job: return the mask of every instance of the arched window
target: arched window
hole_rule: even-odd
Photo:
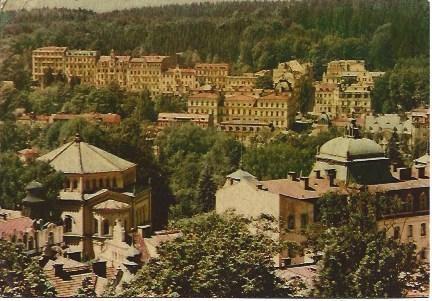
[[[53,232],[49,232],[48,239],[48,245],[53,245],[54,243],[54,234]]]
[[[407,196],[405,201],[404,204],[403,208],[404,212],[409,212],[413,210],[413,206],[414,198],[412,194],[410,192]]]
[[[429,205],[428,199],[428,195],[424,192],[422,192],[419,197],[419,210],[427,210],[428,208],[428,203]]]
[[[34,248],[34,238],[31,236],[30,235],[28,242],[28,248],[29,250],[33,250]]]
[[[109,221],[105,219],[103,222],[103,233],[101,234],[105,235],[109,235]]]
[[[64,231],[65,233],[72,232],[72,223],[73,221],[71,216],[67,215],[66,215],[64,219]]]
[[[98,221],[95,217],[93,220],[93,234],[98,234],[99,230],[98,229],[99,223],[98,225]]]
[[[400,237],[400,228],[399,226],[395,226],[394,229],[394,236],[393,234],[394,239],[399,239]]]

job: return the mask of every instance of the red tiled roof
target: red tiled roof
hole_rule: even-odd
[[[188,97],[191,99],[217,99],[218,97],[218,95],[214,93],[207,93],[203,92],[203,93],[194,94]]]
[[[24,232],[27,228],[31,228],[33,224],[33,220],[27,217],[18,217],[20,218],[15,218],[8,220],[4,221],[0,221],[0,235],[3,235],[3,233],[7,235],[13,234],[15,232],[19,233],[20,232]]]
[[[91,271],[73,275],[69,275],[63,279],[63,278],[56,276],[55,275],[54,269],[50,269],[44,271],[48,279],[57,291],[57,297],[72,297],[76,294],[78,290],[82,285],[82,281],[86,278],[90,276],[92,279],[93,286],[97,282],[99,277],[92,272]],[[116,271],[114,267],[107,267],[107,279],[114,279]],[[64,269],[67,273],[69,269]]]
[[[336,84],[330,83],[320,83],[315,86],[317,91],[330,91],[328,92],[335,90],[337,86]]]
[[[260,97],[260,100],[282,100],[286,101],[290,99],[290,98],[288,94],[275,94],[274,93]]]
[[[289,179],[280,179],[274,180],[262,181],[263,187],[267,188],[269,192],[286,196],[298,199],[316,199],[325,193],[331,191],[337,191],[341,193],[346,193],[346,189],[342,187],[337,186],[333,187],[329,187],[329,181],[325,178],[318,179],[309,177],[309,189],[305,190],[300,180],[293,181]]]
[[[255,101],[256,99],[255,97],[247,95],[243,95],[242,94],[238,95],[234,95],[228,96],[226,98],[227,101],[233,100],[234,101]]]

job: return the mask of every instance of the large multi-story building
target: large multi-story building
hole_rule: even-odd
[[[79,78],[82,84],[94,85],[95,81],[97,65],[100,55],[98,51],[78,50],[67,50],[65,57],[65,74],[70,80],[73,76]]]
[[[203,63],[199,63],[195,65],[195,67],[197,80],[201,86],[208,84],[212,85],[219,89],[224,87],[226,84],[226,78],[229,74],[229,65],[225,63],[213,64]]]
[[[33,80],[37,80],[41,83],[45,72],[50,69],[53,74],[65,73],[65,67],[66,55],[67,47],[59,47],[52,46],[48,47],[45,47],[34,50],[32,54],[32,72]]]
[[[216,213],[231,209],[235,209],[237,213],[255,217],[265,214],[274,216],[279,226],[278,238],[282,240],[294,241],[300,243],[305,241],[304,231],[312,222],[316,222],[318,213],[317,200],[324,194],[331,191],[345,195],[362,189],[366,189],[373,193],[385,194],[391,200],[400,200],[402,205],[396,212],[385,213],[379,221],[378,226],[386,229],[391,236],[404,242],[414,242],[417,247],[417,253],[419,260],[428,259],[429,248],[429,164],[418,164],[411,168],[399,168],[395,170],[391,167],[381,147],[371,139],[359,138],[357,125],[353,124],[348,127],[347,135],[330,140],[322,145],[318,152],[313,170],[309,176],[298,177],[295,172],[288,172],[288,179],[281,179],[261,181],[254,176],[241,170],[227,176],[227,183],[216,192]],[[300,254],[290,254],[290,250],[285,250],[276,257],[276,262],[281,265],[289,263],[301,263],[306,259]]]
[[[318,116],[325,112],[331,119],[343,116],[357,116],[371,111],[371,91],[374,86],[374,81],[377,77],[382,76],[385,72],[372,72],[366,71],[364,60],[341,60],[328,62],[327,70],[323,75],[322,81],[315,83],[315,101],[313,113]]]
[[[63,232],[64,242],[73,250],[86,258],[94,258],[103,253],[106,247],[105,243],[112,238],[114,225],[121,224],[125,231],[125,235],[133,235],[133,231],[139,226],[151,224],[151,196],[150,189],[145,189],[136,194],[134,187],[136,180],[136,164],[127,161],[96,147],[82,141],[78,134],[73,142],[69,142],[50,152],[36,159],[47,162],[56,170],[61,171],[65,176],[64,188],[60,191],[58,200],[55,205],[61,214],[64,227]]]
[[[96,76],[96,81],[95,83],[96,87],[102,87],[107,86],[113,83],[117,83],[121,88],[127,88],[127,77],[129,68],[130,56],[119,56],[115,55],[114,51],[112,50],[109,56],[100,56],[100,57],[97,63]]]
[[[191,90],[199,88],[198,82],[196,78],[196,69],[186,69],[177,67],[175,68],[171,68],[167,70],[167,71],[163,73],[160,85],[160,91],[165,94],[181,95],[190,94]]]

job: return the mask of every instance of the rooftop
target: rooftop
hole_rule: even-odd
[[[58,171],[71,174],[83,174],[105,172],[124,171],[137,165],[87,143],[81,141],[81,139],[78,134],[74,141],[67,143],[60,147],[38,158],[37,160],[46,161]]]

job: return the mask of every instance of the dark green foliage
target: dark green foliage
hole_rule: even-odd
[[[203,210],[201,206],[201,201],[198,196],[199,192],[199,180],[206,165],[212,172],[212,181],[217,185],[222,185],[226,175],[233,171],[238,165],[240,158],[240,152],[241,144],[234,139],[213,129],[203,129],[191,124],[186,124],[179,127],[173,127],[165,129],[157,138],[156,143],[159,147],[160,155],[159,162],[169,179],[170,187],[176,199],[176,205],[171,208],[172,218],[186,217]]]
[[[400,140],[396,128],[395,128],[389,141],[387,152],[387,156],[392,164],[395,164],[400,167],[404,164],[403,163],[400,151]]]
[[[21,201],[25,196],[25,186],[32,181],[35,180],[41,183],[46,188],[45,193],[46,199],[50,202],[55,201],[59,191],[63,186],[64,179],[62,174],[56,171],[47,163],[38,161],[32,162],[25,167],[15,154],[3,153],[0,156],[0,207],[5,208],[14,209]]]
[[[311,80],[307,80],[302,82],[300,87],[299,104],[299,108],[300,112],[305,113],[311,111],[313,105],[314,97],[314,88]]]
[[[298,134],[294,133],[287,135],[283,135],[276,137],[269,143],[262,145],[253,146],[249,147],[243,157],[243,168],[256,176],[260,179],[271,179],[286,178],[289,171],[295,171],[299,174],[305,175],[309,174],[314,163],[317,147],[339,135],[335,130],[329,132],[320,134],[316,137],[310,136],[306,134]]]
[[[46,278],[42,270],[35,259],[28,256],[23,253],[23,248],[19,245],[0,240],[0,296],[5,297],[22,297],[26,298],[47,297],[55,297],[56,293],[55,290]]]
[[[429,104],[429,57],[418,57],[403,60],[399,60],[393,69],[388,71],[384,76],[376,80],[375,87],[372,93],[372,105],[375,111],[379,113],[402,113],[422,105]]]
[[[265,76],[258,77],[256,83],[256,88],[263,89],[272,89],[273,87],[273,80],[271,76],[269,75],[263,75]]]
[[[79,288],[77,294],[73,297],[80,298],[93,298],[97,297],[95,290],[95,286],[90,276],[87,277],[82,280],[82,286]]]
[[[273,232],[266,230],[272,225],[264,221],[255,221],[229,213],[221,215],[210,213],[179,221],[175,226],[182,233],[180,237],[161,245],[158,249],[159,257],[152,260],[142,268],[137,275],[121,294],[122,297],[199,297],[203,298],[218,297],[256,298],[271,297],[289,297],[293,295],[295,289],[287,285],[275,275],[274,264],[271,256],[281,248],[269,235]],[[256,225],[257,230],[253,235],[250,230],[250,225]]]
[[[391,237],[386,237],[386,229],[379,230],[376,223],[384,211],[389,212],[398,208],[387,198],[365,192],[360,192],[347,197],[331,193],[323,196],[319,201],[318,205],[320,213],[320,227],[315,227],[313,232],[309,234],[309,245],[314,250],[321,250],[324,254],[319,263],[319,270],[318,277],[315,283],[315,296],[327,298],[395,298],[404,296],[409,279],[405,277],[401,277],[404,272],[407,276],[416,270],[415,245],[411,243],[403,244]]]
[[[205,212],[215,209],[216,198],[215,194],[216,194],[217,187],[213,179],[211,170],[206,166],[205,166],[201,173],[198,185],[198,191],[197,200],[200,205],[202,211]]]

